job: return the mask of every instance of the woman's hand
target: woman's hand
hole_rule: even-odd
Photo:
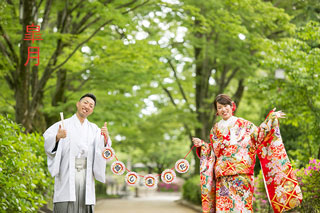
[[[278,112],[274,111],[277,109],[275,107],[273,110],[275,114],[276,118],[287,118],[285,116],[286,114],[281,111],[276,111]]]
[[[199,146],[203,145],[204,142],[200,139],[195,137],[193,137],[192,140],[193,144],[197,147],[201,147]]]

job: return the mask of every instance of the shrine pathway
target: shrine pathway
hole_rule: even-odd
[[[146,193],[141,193],[139,199],[132,196],[128,198],[124,199],[106,199],[98,200],[95,206],[95,213],[104,213],[102,212],[111,213],[151,213],[149,212],[156,213],[194,213],[199,212],[187,207],[182,205],[177,202],[180,198],[180,193],[167,193],[151,191]]]

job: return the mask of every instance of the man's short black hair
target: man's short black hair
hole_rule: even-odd
[[[95,95],[91,94],[92,93],[88,93],[84,95],[80,98],[79,102],[80,101],[84,98],[87,97],[89,97],[94,100],[95,104],[96,107],[96,99]]]

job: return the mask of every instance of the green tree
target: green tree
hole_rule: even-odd
[[[216,117],[213,108],[213,100],[219,93],[229,93],[235,101],[239,105],[246,89],[247,79],[255,75],[259,65],[260,53],[265,47],[265,43],[285,36],[294,27],[289,23],[290,18],[283,10],[275,7],[270,3],[258,0],[240,1],[236,0],[220,1],[197,1],[187,0],[174,5],[168,4],[169,10],[165,19],[170,21],[166,30],[172,33],[164,47],[172,49],[170,55],[163,56],[163,61],[167,64],[170,74],[167,78],[171,80],[161,84],[169,99],[176,108],[196,115],[196,124],[185,123],[184,128],[191,138],[193,131],[195,136],[208,140],[208,134]],[[180,31],[185,29],[185,36],[181,39],[177,40],[177,26]],[[199,168],[199,160],[195,167]],[[196,169],[195,173],[200,172]]]
[[[180,130],[184,127],[183,126],[180,121],[182,119],[186,120],[186,118],[181,118],[185,115],[182,113],[177,113],[175,108],[171,107],[168,107],[161,109],[154,115],[148,116],[139,124],[138,129],[139,129],[138,136],[135,141],[135,145],[131,147],[133,155],[133,163],[141,162],[147,165],[151,163],[155,163],[155,168],[150,168],[150,171],[156,172],[160,174],[166,169],[172,169],[175,165],[176,161],[186,156],[189,150],[189,140],[185,132]],[[187,160],[191,163],[190,154]],[[182,175],[185,177],[188,175]]]
[[[133,30],[137,21],[135,12],[144,6],[157,5],[148,0],[120,1],[92,1],[88,2],[80,0],[76,1],[38,1],[34,0],[26,1],[15,1],[7,0],[0,3],[1,18],[0,23],[0,31],[2,36],[0,40],[1,55],[5,56],[1,58],[0,69],[5,73],[3,82],[7,83],[7,89],[12,91],[14,101],[15,119],[25,127],[27,132],[45,127],[45,122],[50,124],[57,118],[50,115],[43,115],[42,107],[48,103],[55,107],[62,103],[66,103],[67,99],[66,91],[76,92],[82,89],[84,84],[91,79],[90,71],[93,67],[94,56],[89,57],[86,53],[91,52],[87,45],[101,45],[105,39],[113,41],[121,40],[121,27],[128,25],[127,30]],[[31,42],[23,39],[27,26],[33,23],[40,25],[43,41],[37,41],[36,45],[40,46],[41,56],[40,66],[24,65],[27,60],[28,52]],[[110,42],[106,42],[108,48],[113,47]]]
[[[320,23],[311,21],[306,26],[298,28],[294,38],[284,39],[278,42],[270,42],[270,48],[265,53],[265,59],[262,64],[269,72],[274,74],[275,70],[284,74],[283,78],[278,79],[273,76],[269,78],[262,79],[258,82],[260,91],[267,97],[269,97],[269,102],[282,108],[287,114],[288,119],[282,121],[287,125],[287,130],[292,132],[292,148],[295,147],[295,149],[288,152],[302,163],[308,162],[309,157],[315,157],[320,158],[319,136],[320,120],[320,104],[319,100],[320,88],[320,83],[319,79],[320,73],[319,65]],[[306,150],[303,152],[300,150]]]
[[[281,0],[283,1],[275,0],[267,0],[270,2],[276,7],[285,9],[286,13],[288,13],[291,17],[292,15],[292,22],[298,26],[301,27],[301,26],[305,26],[308,22],[313,21],[319,22],[320,20],[319,14],[320,12],[320,2],[316,0]]]

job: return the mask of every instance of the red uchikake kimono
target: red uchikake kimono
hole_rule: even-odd
[[[203,212],[239,212],[243,213],[248,212],[253,212],[252,206],[252,202],[254,186],[253,185],[255,158],[257,154],[261,164],[267,193],[270,202],[275,213],[282,212],[293,208],[299,205],[302,200],[302,194],[297,179],[294,174],[283,144],[280,132],[278,120],[275,112],[271,111],[264,122],[258,127],[246,120],[239,118],[233,116],[226,121],[222,120],[215,125],[210,133],[210,140],[211,144],[205,144],[197,149],[198,156],[200,157],[200,170],[202,201]]]

